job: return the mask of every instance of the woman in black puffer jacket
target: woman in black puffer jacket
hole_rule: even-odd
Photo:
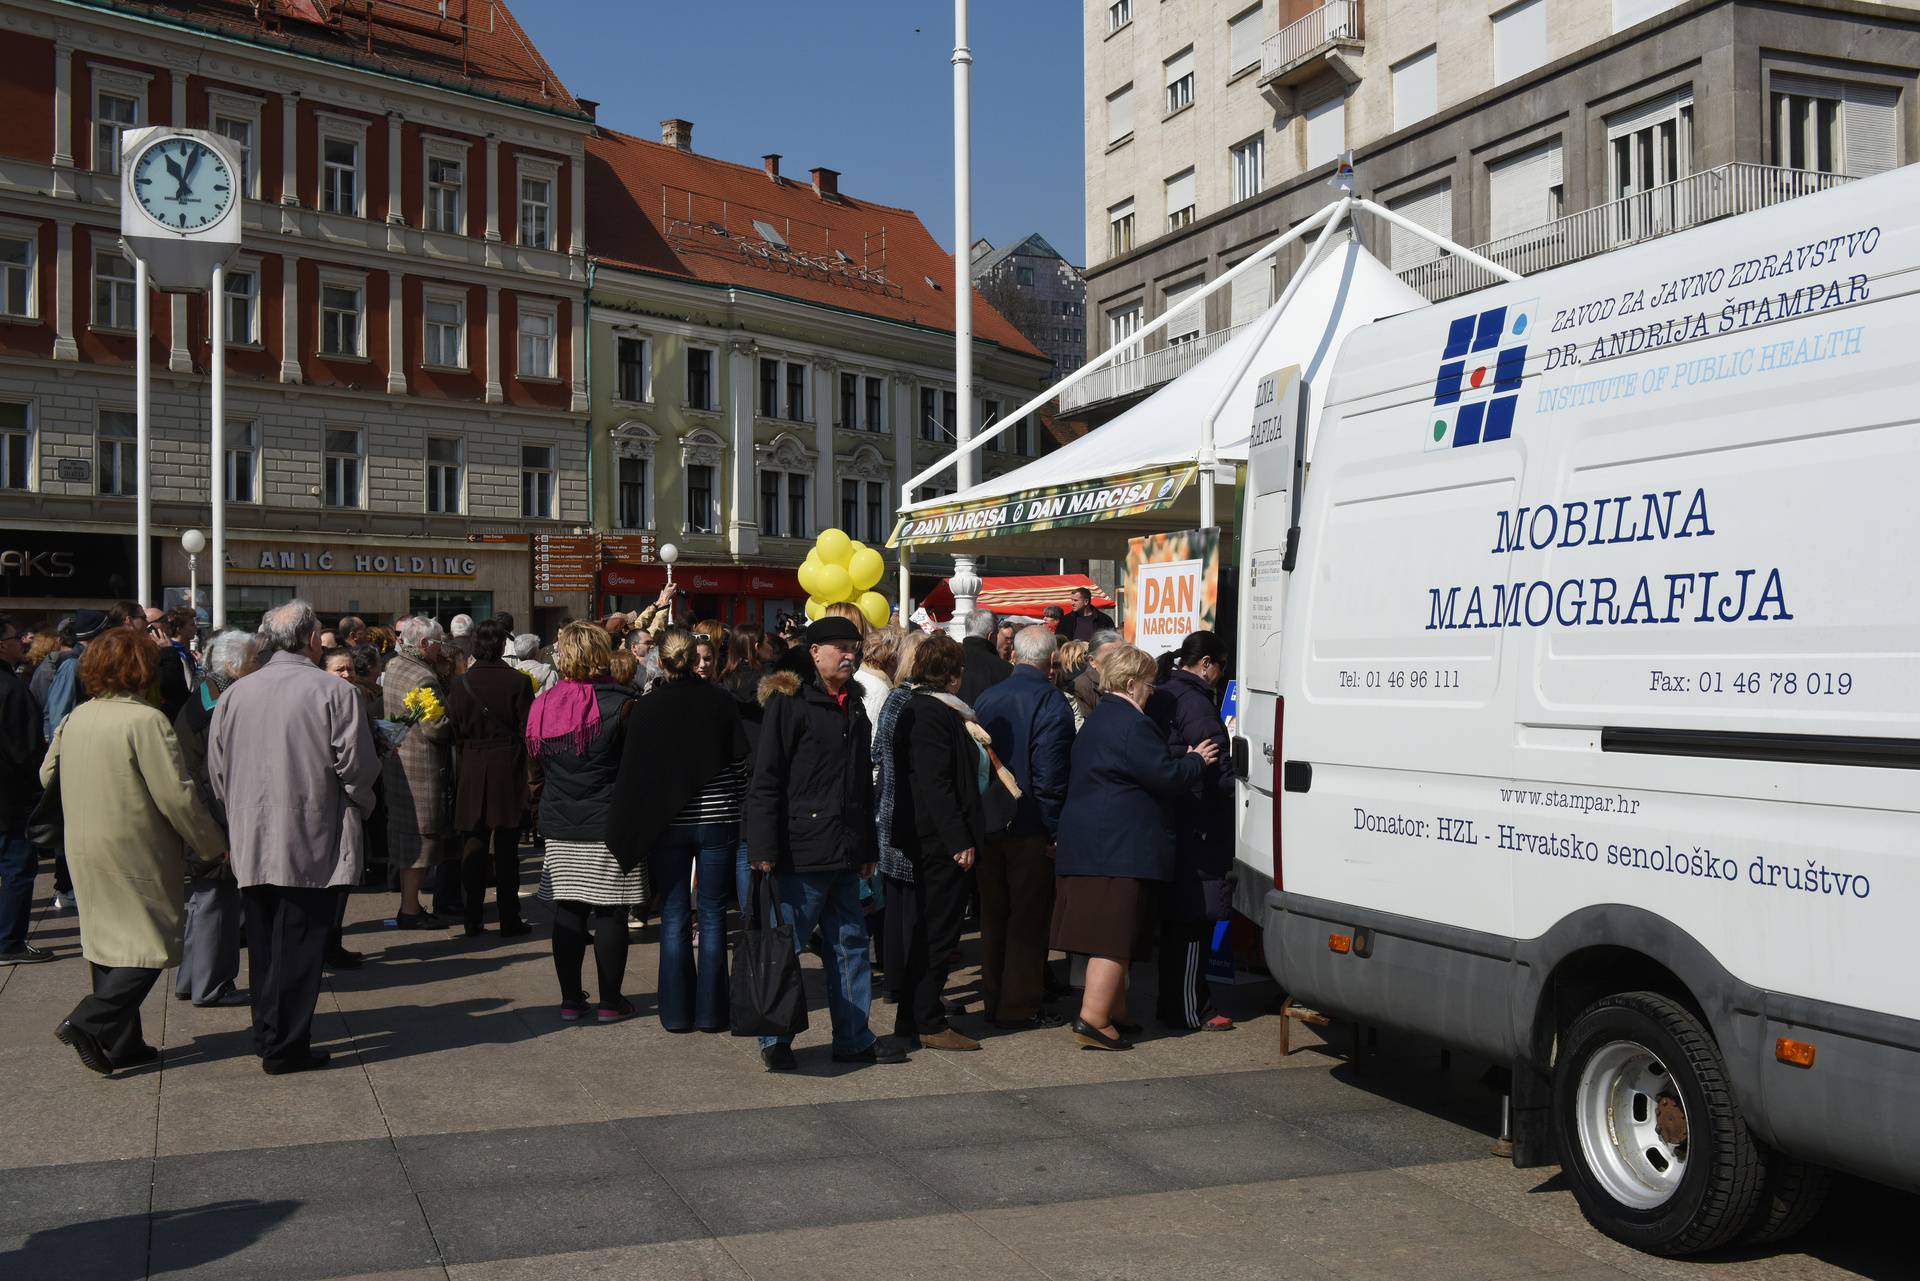
[[[1158,1019],[1172,1030],[1231,1031],[1234,1021],[1214,1009],[1205,975],[1214,924],[1227,918],[1231,909],[1230,875],[1233,865],[1233,781],[1226,729],[1219,713],[1218,689],[1225,675],[1225,645],[1214,631],[1199,631],[1189,634],[1176,654],[1163,659],[1163,675],[1145,710],[1165,736],[1170,750],[1178,754],[1209,740],[1221,750],[1219,759],[1205,768],[1197,791],[1176,801],[1177,863],[1174,879],[1164,887],[1159,945]]]

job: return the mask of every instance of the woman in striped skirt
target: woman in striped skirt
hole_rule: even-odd
[[[609,807],[620,766],[629,708],[636,696],[631,688],[613,681],[611,641],[603,627],[575,621],[562,629],[553,650],[559,682],[535,700],[528,720],[527,747],[544,774],[539,820],[545,843],[539,895],[553,911],[553,956],[562,996],[561,1019],[574,1023],[589,1014],[587,995],[581,985],[584,957],[591,936],[598,978],[598,1001],[592,1012],[598,1023],[618,1022],[636,1011],[621,993],[628,951],[627,910],[648,901],[646,864],[619,863],[607,843]]]
[[[661,925],[657,1006],[663,1027],[670,1032],[724,1032],[729,1026],[725,914],[731,894],[742,804],[749,776],[748,744],[736,701],[726,690],[709,682],[717,649],[709,638],[679,627],[668,627],[655,646],[663,677],[634,707],[612,808],[608,840],[621,863],[647,861],[658,894]],[[697,963],[693,941],[696,900],[700,928]]]

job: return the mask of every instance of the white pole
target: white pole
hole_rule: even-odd
[[[971,51],[968,44],[968,0],[955,0],[955,46],[952,57],[954,77],[954,224],[955,365],[957,411],[955,481],[957,490],[963,492],[976,484],[979,464],[970,447],[974,432],[972,287],[971,282]],[[956,638],[974,607],[974,594],[980,589],[972,556],[955,556],[951,585],[956,600],[951,629]]]
[[[224,428],[225,339],[226,317],[224,306],[224,264],[213,266],[208,313],[211,342],[210,504],[211,508],[211,592],[210,622],[212,630],[217,631],[225,625],[225,544],[226,538]],[[263,482],[256,476],[256,486]]]
[[[149,466],[151,377],[150,373],[151,325],[149,298],[149,275],[146,261],[135,255],[136,297],[135,301],[136,341],[136,528],[137,601],[143,606],[150,606],[154,598],[152,592],[150,471]]]
[[[197,625],[197,555],[189,553],[189,585],[188,608],[194,612]]]

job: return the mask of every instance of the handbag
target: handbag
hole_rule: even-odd
[[[58,767],[28,818],[26,836],[30,845],[56,851],[64,846],[64,817],[60,794]]]
[[[777,918],[772,874],[755,870],[751,876],[746,926],[737,935],[733,949],[729,983],[731,1035],[738,1036],[791,1038],[808,1027],[805,995],[792,927]]]

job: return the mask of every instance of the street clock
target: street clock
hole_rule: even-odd
[[[124,133],[121,157],[121,234],[130,255],[146,263],[153,286],[164,291],[204,291],[210,287],[212,268],[229,260],[241,240],[240,162],[224,139],[208,131],[155,127]]]

